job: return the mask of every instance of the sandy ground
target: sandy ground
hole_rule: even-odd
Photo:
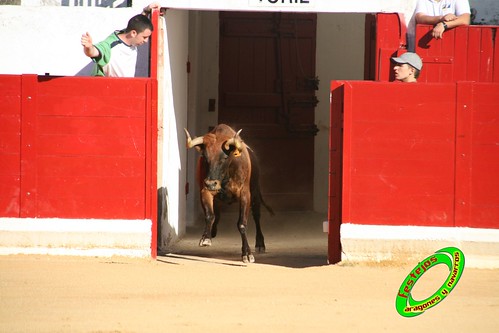
[[[155,260],[116,258],[87,258],[44,256],[0,256],[0,332],[253,332],[431,332],[497,332],[499,325],[499,270],[465,269],[463,276],[451,294],[441,303],[417,317],[407,318],[400,316],[395,309],[395,296],[403,280],[417,262],[390,262],[374,264],[354,264],[326,265],[326,236],[321,229],[322,216],[315,214],[288,214],[285,219],[274,220],[266,232],[267,253],[255,255],[257,263],[246,265],[239,261],[240,242],[234,223],[228,222],[230,227],[222,229],[210,248],[199,248],[197,244],[200,230],[195,228],[167,254],[160,256]],[[413,291],[414,299],[423,299],[432,294],[442,283],[449,271],[444,265],[437,265],[420,279]]]

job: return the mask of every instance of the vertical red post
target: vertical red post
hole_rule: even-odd
[[[37,75],[22,75],[21,84],[21,147],[20,152],[21,168],[20,187],[21,191],[20,217],[37,217],[37,179],[36,138],[37,102]]]
[[[494,44],[493,57],[493,74],[492,81],[495,82],[499,82],[499,42],[495,42]]]
[[[0,165],[2,165],[0,172],[0,183],[2,186],[0,189],[0,217],[20,217],[20,170],[21,132],[21,77],[17,75],[0,75],[0,91],[3,91],[0,95]]]
[[[470,222],[471,192],[470,184],[471,174],[472,135],[473,97],[473,82],[461,82],[456,84],[457,89],[456,112],[456,136],[455,140],[456,144],[455,170],[455,219],[454,226],[468,226]]]
[[[406,27],[402,17],[397,13],[378,13],[376,16],[376,20],[375,73],[375,81],[388,81],[393,80],[393,73],[391,63],[391,58],[406,50]]]
[[[484,29],[480,29],[481,34],[479,35],[480,41],[480,53],[479,57],[480,67],[479,74],[480,72],[479,81],[482,82],[493,82],[494,55],[494,44],[496,44],[495,37],[495,32],[489,28]]]
[[[343,82],[334,81],[331,85],[330,94],[331,94],[330,115],[329,157],[329,191],[328,214],[328,260],[329,264],[334,264],[341,261],[341,240],[340,233],[342,214],[342,181],[343,123],[343,101],[344,89]]]
[[[149,103],[147,120],[148,127],[147,132],[147,145],[146,149],[149,154],[146,165],[150,166],[147,171],[148,175],[146,182],[146,194],[150,203],[148,214],[152,222],[151,231],[151,257],[155,259],[157,256],[158,222],[157,184],[157,158],[158,154],[157,150],[158,116],[158,65],[159,43],[160,34],[159,23],[159,10],[154,10],[151,14],[152,23],[154,27],[154,31],[151,37],[150,60],[151,93],[148,99]]]

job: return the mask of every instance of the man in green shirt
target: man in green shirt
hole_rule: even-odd
[[[95,76],[122,77],[134,77],[137,58],[137,47],[147,42],[153,31],[153,24],[147,16],[153,9],[159,9],[160,7],[158,3],[153,3],[144,8],[143,13],[130,18],[126,29],[115,31],[104,40],[94,45],[92,38],[88,32],[82,35],[81,39],[81,43],[83,47],[84,54],[91,58],[95,63],[95,67],[92,73]]]

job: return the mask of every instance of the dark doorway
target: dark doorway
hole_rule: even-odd
[[[317,128],[314,122],[314,110],[318,102],[315,93],[319,83],[315,73],[316,43],[316,14],[285,13],[220,12],[220,44],[219,123],[226,123],[237,129],[243,128],[242,135],[248,145],[256,151],[261,167],[261,177],[262,189],[265,200],[277,210],[313,210],[314,159],[314,137],[317,132]]]

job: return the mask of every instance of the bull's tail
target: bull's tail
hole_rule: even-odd
[[[265,202],[261,193],[260,191],[259,193],[260,201],[261,203],[267,210],[270,214],[271,216],[275,216],[275,212],[273,211],[272,207],[271,207]]]

